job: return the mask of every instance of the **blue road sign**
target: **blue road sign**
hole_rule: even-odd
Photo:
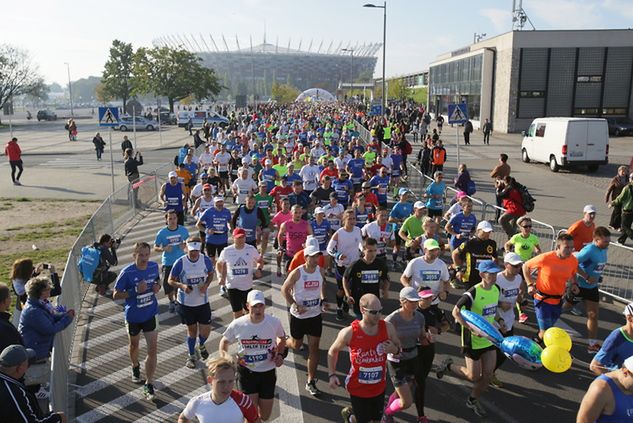
[[[459,103],[457,104],[448,104],[448,124],[462,124],[468,122],[468,111],[466,103]]]
[[[99,126],[104,127],[110,127],[118,125],[119,121],[119,115],[117,107],[99,107],[98,112],[99,122]]]
[[[370,108],[370,113],[368,113],[372,116],[380,116],[383,114],[382,111],[382,105],[380,104],[372,104]]]

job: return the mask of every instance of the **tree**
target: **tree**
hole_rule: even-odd
[[[288,104],[294,102],[294,101],[300,93],[298,89],[292,85],[286,84],[280,84],[275,82],[272,86],[271,93],[271,97],[276,101],[281,104]]]
[[[412,93],[410,88],[408,88],[402,79],[397,79],[388,81],[388,86],[387,91],[388,93],[388,97],[395,98],[401,100],[411,97]]]
[[[100,103],[105,104],[114,99],[105,89],[105,88],[102,82],[95,87],[95,97]]]
[[[121,98],[123,102],[123,109],[125,110],[127,101],[130,97],[132,89],[132,71],[134,63],[134,52],[131,43],[125,43],[115,39],[110,50],[110,56],[105,65],[101,81],[103,85],[102,94],[111,99]]]
[[[218,94],[222,88],[213,70],[202,66],[200,58],[194,54],[182,49],[174,49],[166,47],[148,49],[140,47],[135,54],[133,70],[133,79],[134,93],[143,94],[152,93],[157,96],[167,97],[169,104],[170,112],[174,111],[174,102],[192,96],[199,100],[205,99],[212,95]]]
[[[90,76],[87,78],[82,78],[78,80],[72,82],[73,100],[80,103],[88,103],[93,101],[96,97],[96,90],[97,86],[101,85],[101,78],[96,76]]]
[[[0,44],[0,110],[13,97],[24,95],[33,95],[38,97],[44,95],[47,91],[43,79],[38,72],[37,66],[32,64],[27,51],[5,44]]]

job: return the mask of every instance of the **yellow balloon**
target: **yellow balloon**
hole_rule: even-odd
[[[572,358],[569,352],[560,346],[556,345],[551,345],[544,349],[541,355],[541,360],[545,368],[554,373],[562,373],[568,370],[572,364]]]
[[[572,341],[568,333],[564,330],[560,328],[556,327],[551,327],[545,331],[543,338],[544,342],[547,347],[552,346],[559,346],[566,350],[566,351],[570,351],[572,346]]]

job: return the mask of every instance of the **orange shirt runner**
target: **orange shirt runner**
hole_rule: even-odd
[[[567,233],[573,236],[574,250],[579,251],[587,244],[591,243],[593,240],[593,234],[595,227],[595,223],[592,222],[590,226],[587,226],[582,219],[571,225],[567,231]]]
[[[545,253],[541,254],[525,262],[530,269],[538,269],[538,274],[536,282],[536,289],[543,294],[557,296],[564,296],[567,281],[573,278],[576,273],[578,266],[578,261],[576,257],[572,255],[568,258],[562,259],[557,256],[555,251]],[[560,298],[544,298],[536,292],[535,298],[550,304],[556,305],[560,303]]]

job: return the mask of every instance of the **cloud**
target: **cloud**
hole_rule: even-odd
[[[633,9],[631,6],[630,0],[603,0],[602,7],[608,11],[616,13],[624,18],[633,19]]]
[[[512,19],[512,15],[509,10],[493,8],[487,8],[480,11],[480,14],[490,20],[496,33],[501,33],[509,31],[511,28]]]
[[[525,5],[524,9],[537,29],[583,29],[603,27],[600,17],[601,8],[597,3],[581,2],[574,0],[532,0],[529,4]]]

